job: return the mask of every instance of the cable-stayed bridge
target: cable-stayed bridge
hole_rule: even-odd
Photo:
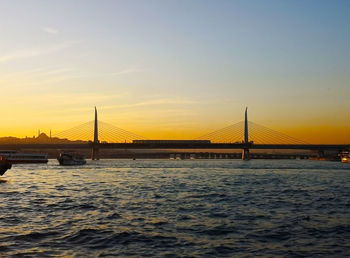
[[[308,144],[308,143],[289,136],[287,135],[249,121],[248,123],[249,133],[249,139],[255,139],[252,141],[256,144]],[[98,139],[100,143],[131,143],[135,140],[150,140],[145,137],[120,128],[105,122],[98,121]],[[194,139],[195,140],[209,140],[213,143],[241,143],[244,139],[244,121],[242,121],[219,130],[203,135]],[[94,120],[55,134],[53,136],[63,139],[87,141],[92,141],[94,138]]]
[[[150,140],[145,137],[136,134],[104,122],[98,120],[96,107],[94,120],[80,125],[53,135],[55,137],[61,139],[66,139],[77,142],[63,143],[25,144],[12,144],[0,145],[4,149],[23,148],[32,149],[76,149],[91,148],[91,159],[99,159],[99,149],[242,149],[242,159],[249,159],[251,149],[282,149],[315,150],[319,152],[322,157],[322,151],[331,150],[340,152],[350,150],[350,144],[311,144],[255,123],[248,120],[248,113],[245,109],[245,120],[199,137],[193,140]]]

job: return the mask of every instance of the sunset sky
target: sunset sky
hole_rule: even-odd
[[[1,0],[0,5],[0,72],[1,110],[0,136],[33,136],[39,129],[48,133],[50,129],[55,133],[92,120],[94,106],[98,107],[100,120],[150,138],[191,139],[243,120],[245,107],[249,106],[249,120],[311,143],[350,143],[350,1],[289,1],[179,0],[71,1],[33,1]]]

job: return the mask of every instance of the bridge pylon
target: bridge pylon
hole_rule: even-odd
[[[92,144],[91,159],[94,160],[99,160],[99,148],[98,131],[98,127],[97,110],[95,106],[95,111],[94,128],[94,139]]]
[[[244,131],[244,140],[243,142],[245,145],[244,149],[243,147],[242,156],[242,160],[249,160],[250,158],[249,143],[248,126],[248,120],[247,109],[248,109],[246,106],[245,113]]]

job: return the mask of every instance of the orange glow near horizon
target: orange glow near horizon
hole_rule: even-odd
[[[350,130],[350,126],[345,127],[319,126],[311,127],[313,126],[298,126],[300,127],[292,126],[294,127],[274,128],[270,128],[302,141],[312,144],[350,144],[350,138],[349,134]],[[128,127],[125,125],[123,129],[144,137],[148,139],[195,139],[201,136],[221,128],[214,128],[213,125],[201,126],[188,126],[184,125],[178,128],[162,127],[160,124],[158,128],[152,127],[138,127],[132,126]],[[34,129],[30,126],[11,127],[7,129],[3,127],[0,131],[0,137],[7,137],[9,136],[21,138],[37,136],[39,130],[43,133],[49,134],[51,129],[53,137],[60,132],[70,129],[71,125],[68,123],[63,126],[48,127],[47,125],[43,124]]]

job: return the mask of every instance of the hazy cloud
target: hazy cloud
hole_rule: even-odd
[[[75,41],[67,41],[60,44],[55,45],[47,47],[39,48],[40,47],[30,49],[26,49],[15,51],[6,55],[0,56],[0,63],[3,63],[19,59],[23,59],[28,58],[39,56],[56,52],[69,47],[79,42]]]
[[[57,34],[60,32],[58,30],[51,27],[42,27],[41,30],[47,33],[52,34]]]
[[[79,76],[79,75],[76,77],[97,77],[112,76],[116,76],[129,74],[139,72],[143,70],[139,68],[126,68],[119,71],[114,72],[98,73],[93,73],[83,74]]]
[[[122,75],[126,74],[133,73],[140,71],[140,69],[132,68],[127,68],[129,69],[124,69],[120,71],[113,73],[111,74],[116,75]]]
[[[120,105],[104,106],[105,109],[124,108],[141,107],[160,105],[188,105],[195,104],[198,102],[191,100],[178,99],[170,98],[159,98],[161,99],[156,99],[147,101],[130,104]]]

